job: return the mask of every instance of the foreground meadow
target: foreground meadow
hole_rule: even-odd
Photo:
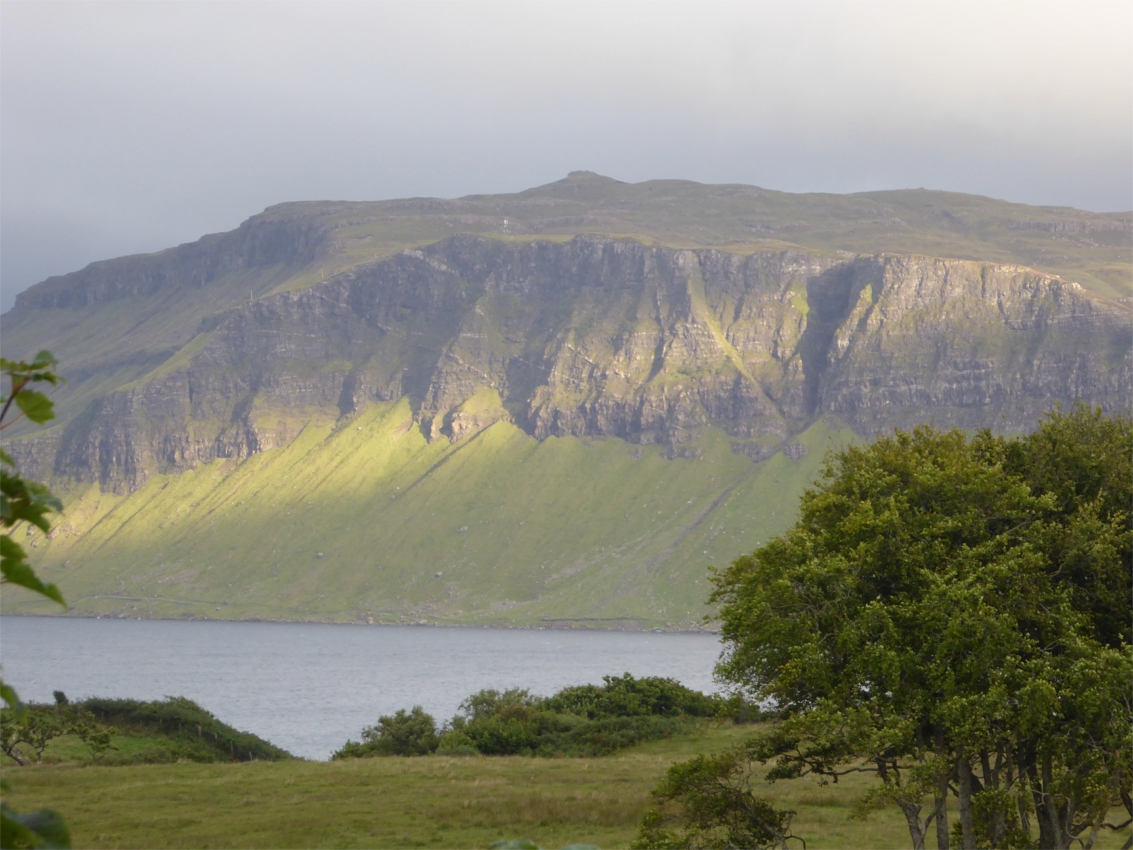
[[[692,734],[642,745],[613,756],[599,758],[449,757],[355,759],[333,762],[260,762],[229,764],[178,764],[99,767],[64,764],[5,771],[13,787],[9,802],[20,811],[51,805],[66,815],[75,847],[266,847],[485,848],[498,839],[530,839],[548,850],[582,842],[605,848],[627,847],[633,840],[650,792],[671,762],[733,744],[752,732],[754,727],[712,723]],[[908,848],[908,833],[897,809],[880,811],[863,820],[852,818],[853,803],[869,785],[869,779],[849,777],[836,785],[820,786],[804,779],[764,786],[762,792],[778,806],[796,810],[793,828],[811,850],[826,848]],[[1125,837],[1105,834],[1095,846],[1119,848]]]

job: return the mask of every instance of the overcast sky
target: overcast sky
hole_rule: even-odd
[[[1133,209],[1133,3],[924,2],[564,3],[30,3],[0,2],[0,293],[5,311],[23,287],[98,259],[158,249],[228,229],[273,203],[305,199],[375,199],[510,192],[559,179],[572,169],[589,169],[626,181],[668,178],[753,184],[781,190],[846,192],[922,186],[1101,211]]]

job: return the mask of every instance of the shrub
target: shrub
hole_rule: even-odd
[[[518,707],[533,709],[545,702],[543,698],[531,695],[527,689],[514,688],[501,692],[491,689],[484,689],[468,697],[460,704],[458,716],[466,722],[481,720],[494,716],[507,709]]]
[[[434,752],[449,755],[597,756],[683,731],[691,717],[733,716],[744,705],[738,697],[728,700],[694,691],[669,678],[651,677],[637,679],[628,673],[620,677],[605,677],[603,686],[585,685],[564,689],[551,698],[534,697],[527,689],[482,690],[468,697],[438,737],[434,721],[418,706],[409,714],[402,710],[364,731],[362,742],[349,741],[331,757],[344,758],[384,755],[422,755]]]
[[[643,818],[638,838],[631,846],[637,850],[673,850],[677,848],[738,847],[766,850],[786,847],[789,840],[798,840],[805,848],[805,843],[791,833],[790,822],[794,813],[777,809],[751,792],[752,756],[749,748],[740,747],[713,755],[699,755],[693,759],[671,765],[665,778],[652,793],[658,807],[647,812]]]
[[[426,755],[435,751],[439,743],[435,720],[419,705],[413,707],[409,713],[400,708],[394,715],[380,717],[377,725],[365,728],[362,733],[363,742],[349,741],[332,755],[332,759],[377,756],[413,756]]]
[[[683,715],[698,717],[718,716],[728,704],[722,698],[701,693],[688,688],[671,678],[653,677],[636,678],[627,672],[622,677],[604,676],[604,686],[582,685],[564,689],[546,701],[546,707],[552,711],[575,714],[592,719],[612,717],[661,716],[673,717]]]
[[[480,754],[472,739],[462,731],[450,730],[441,735],[438,740],[437,754],[447,756],[471,756]]]

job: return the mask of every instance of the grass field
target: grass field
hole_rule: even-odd
[[[649,794],[670,763],[735,743],[753,731],[753,727],[710,723],[688,736],[641,745],[616,756],[590,759],[553,759],[469,757],[377,758],[329,762],[269,762],[88,767],[65,764],[4,771],[14,790],[8,800],[19,812],[50,805],[67,816],[75,847],[285,847],[486,848],[498,838],[530,839],[546,849],[587,842],[603,848],[626,847],[633,840]],[[907,830],[897,809],[879,811],[862,820],[851,817],[854,801],[869,787],[870,779],[849,777],[836,785],[821,786],[805,779],[764,786],[762,793],[780,808],[794,809],[793,831],[806,840],[808,850],[828,848],[895,848],[911,846]],[[1102,835],[1095,847],[1118,848],[1129,832]]]
[[[621,755],[596,759],[468,758],[378,758],[326,763],[300,762],[211,765],[188,764],[111,767],[49,766],[22,770],[11,777],[15,792],[10,801],[19,811],[51,805],[67,815],[76,847],[486,847],[498,838],[530,838],[546,849],[584,842],[604,847],[625,847],[633,840],[650,792],[670,762],[740,740],[752,727],[710,726],[697,735],[643,745]],[[805,781],[767,787],[769,797],[798,806],[797,831],[807,837],[808,847],[900,847],[908,843],[901,818],[884,813],[863,822],[849,819],[855,783],[824,789]]]

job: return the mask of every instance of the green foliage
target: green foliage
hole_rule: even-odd
[[[485,755],[554,755],[556,745],[564,742],[568,735],[586,722],[580,718],[559,714],[539,708],[511,704],[503,706],[496,714],[476,718],[463,724],[456,721],[453,726],[471,741],[478,752]]]
[[[1014,828],[1008,810],[1017,812],[1025,833],[1029,816],[1038,819],[1042,846],[1063,847],[1087,830],[1098,831],[1112,802],[1128,798],[1133,737],[1133,656],[1129,647],[1131,542],[1128,512],[1132,493],[1130,420],[1079,407],[1069,414],[1054,412],[1033,435],[1009,439],[920,428],[836,453],[828,459],[822,481],[804,496],[797,525],[716,576],[726,650],[718,671],[757,699],[775,699],[786,720],[761,745],[760,757],[775,760],[772,778],[871,770],[883,782],[879,795],[903,809],[915,846],[922,846],[932,820],[945,832],[943,802],[951,787],[958,794],[965,845],[977,840],[979,818],[990,818],[989,842],[1006,847]],[[921,818],[922,800],[930,793],[937,802],[927,818]]]
[[[986,789],[972,796],[973,837],[977,850],[1031,850],[1035,845],[1028,831],[1022,828],[1016,797],[1001,789]],[[959,847],[965,846],[962,824],[958,821],[951,826],[950,841]]]
[[[26,522],[47,534],[51,528],[48,514],[62,510],[62,503],[42,484],[24,479],[17,471],[13,459],[0,449],[0,527],[3,531],[0,542],[0,583],[24,587],[63,605],[63,596],[55,585],[42,582],[27,563],[25,550],[11,538],[12,533],[21,522]],[[31,421],[41,425],[54,417],[52,404],[42,393],[27,388],[33,383],[59,384],[60,378],[51,371],[57,362],[50,352],[40,351],[31,363],[0,358],[0,370],[8,386],[8,395],[0,398],[0,431],[19,420],[7,418],[13,404]]]
[[[94,764],[166,763],[180,760],[198,762],[221,762],[290,759],[290,754],[252,734],[237,731],[188,699],[171,697],[160,701],[146,702],[134,700],[94,698],[74,703],[58,702],[53,706],[30,704],[20,716],[10,710],[0,710],[0,749],[18,764],[41,760],[52,741],[73,735]],[[74,743],[61,748],[75,756]]]
[[[90,713],[84,710],[81,703],[72,707],[64,697],[62,703],[58,699],[62,692],[56,691],[57,701],[54,707],[36,705],[26,706],[25,711],[18,715],[10,709],[0,709],[0,750],[20,766],[31,760],[42,763],[45,751],[52,741],[66,735],[75,735],[83,742],[95,763],[109,751],[116,748],[113,743],[116,729],[98,724]]]
[[[44,850],[54,850],[71,847],[70,834],[65,821],[59,814],[48,808],[21,815],[9,809],[5,803],[0,802],[0,848],[40,848]]]
[[[564,689],[546,701],[543,706],[552,711],[578,715],[592,720],[610,717],[661,716],[674,717],[682,715],[697,717],[715,717],[728,709],[722,698],[694,691],[669,678],[647,677],[636,679],[627,672],[622,677],[604,676],[604,686],[582,685]]]
[[[798,840],[805,848],[805,843],[792,834],[790,824],[794,812],[777,809],[766,800],[754,795],[751,789],[753,776],[751,755],[745,746],[712,755],[699,755],[693,759],[672,765],[665,778],[652,793],[658,807],[647,812],[642,821],[638,838],[632,846],[636,850],[668,850],[678,848],[784,848],[788,840]]]
[[[515,688],[501,692],[493,689],[484,689],[466,698],[459,706],[459,716],[462,722],[470,722],[484,720],[499,714],[507,709],[518,708],[534,709],[540,707],[545,702],[542,698],[531,695],[527,689]]]
[[[72,705],[78,716],[85,719],[88,737],[75,730],[96,760],[111,760],[106,755],[109,749],[107,735],[157,738],[150,747],[131,757],[122,756],[123,761],[172,761],[217,762],[262,760],[274,761],[292,758],[290,754],[253,734],[239,731],[224,723],[191,700],[183,697],[168,697],[161,701],[91,698]]]
[[[70,733],[78,736],[88,750],[93,762],[99,762],[108,751],[119,749],[112,743],[117,731],[114,727],[101,727],[93,722],[93,717],[89,715],[82,715],[74,719],[69,728]]]
[[[1086,614],[1100,643],[1113,648],[1133,643],[1133,620],[1130,616],[1129,588],[1133,586],[1133,504],[1129,498],[1133,473],[1133,438],[1130,417],[1104,416],[1101,410],[1078,405],[1066,413],[1057,408],[1048,415],[1041,428],[1024,437],[1009,440],[982,435],[976,443],[1008,473],[1026,482],[1034,494],[1053,500],[1053,505],[1035,530],[1036,544],[1048,559],[1047,573],[1070,594],[1073,608]]]
[[[537,698],[524,689],[512,689],[502,693],[486,689],[467,698],[450,724],[451,729],[442,740],[445,746],[470,745],[484,755],[601,756],[649,740],[671,736],[687,727],[686,717],[716,717],[724,701],[688,689],[673,680],[654,677],[637,679],[628,673],[620,677],[606,675],[603,686],[585,685],[565,688],[550,698]]]
[[[12,457],[0,448],[0,583],[23,587],[63,605],[63,596],[54,584],[42,582],[26,561],[26,551],[12,539],[12,533],[21,522],[26,522],[47,534],[50,530],[49,513],[62,511],[62,505],[43,484],[25,479],[18,473]],[[14,402],[23,417],[36,424],[42,424],[54,418],[53,404],[44,394],[28,387],[44,382],[56,386],[61,380],[52,370],[57,361],[49,351],[42,350],[29,362],[0,358],[0,370],[7,385],[7,397],[0,397],[0,432],[18,420],[7,418]],[[21,757],[29,749],[39,761],[48,742],[63,733],[57,719],[48,715],[27,713],[11,687],[0,681],[0,694],[7,708],[0,708],[0,745],[5,753],[22,765]],[[70,847],[69,833],[63,819],[49,808],[20,816],[0,800],[0,847]]]
[[[43,752],[52,740],[58,738],[67,732],[67,726],[60,721],[60,717],[55,712],[33,711],[25,712],[23,717],[18,718],[7,709],[0,709],[0,743],[6,755],[20,765],[26,764],[28,758],[34,758],[38,763],[43,761]]]
[[[408,715],[403,709],[363,731],[362,742],[349,741],[333,755],[334,759],[386,755],[423,755],[434,752],[444,755],[518,755],[548,757],[584,757],[603,756],[640,743],[671,737],[689,729],[689,717],[714,717],[733,703],[688,689],[673,680],[654,677],[638,679],[627,673],[620,677],[606,676],[603,686],[588,685],[566,688],[549,698],[537,697],[521,687],[507,690],[484,689],[465,698],[456,714],[438,736],[434,720],[417,706]]]
[[[435,720],[418,705],[413,707],[409,713],[400,708],[394,715],[380,717],[377,725],[363,729],[361,743],[350,741],[332,755],[332,759],[353,758],[377,755],[388,756],[417,756],[426,755],[436,751],[439,743]]]

